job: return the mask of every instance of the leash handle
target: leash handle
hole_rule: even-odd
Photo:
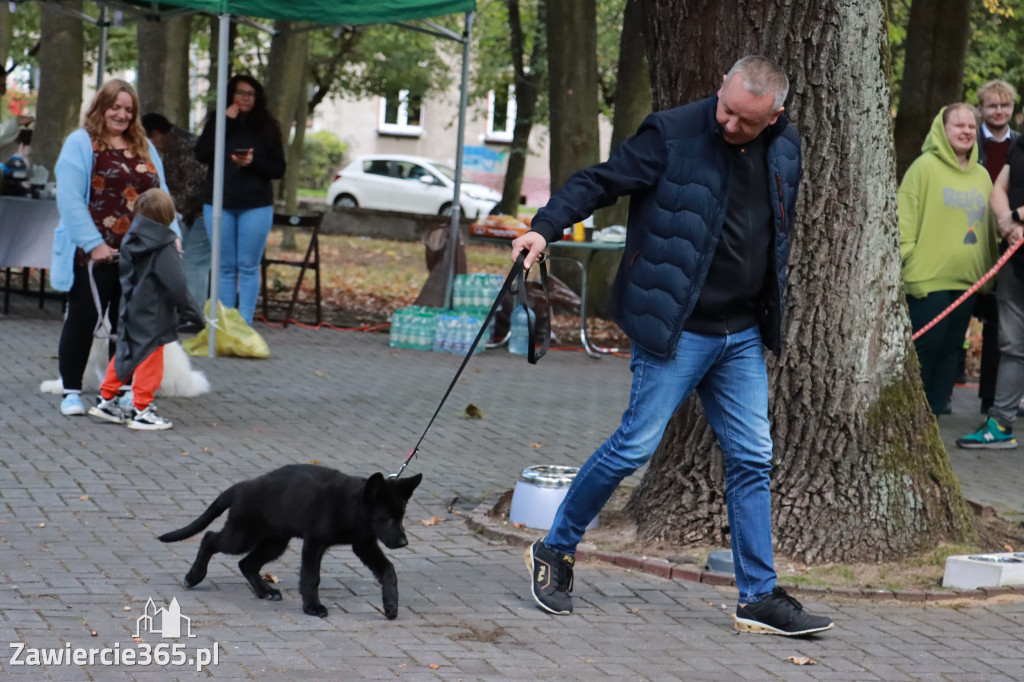
[[[497,310],[506,291],[511,292],[514,283],[519,283],[518,296],[522,305],[528,306],[525,290],[525,270],[523,266],[528,251],[524,248],[518,256],[496,297],[477,334],[426,427],[398,471],[390,476],[391,479],[397,479],[417,453],[422,442],[449,396],[487,329]],[[529,314],[527,314],[530,349],[528,357],[529,364],[534,364],[546,353],[549,343],[550,333],[545,334],[545,340],[539,354],[535,353],[534,347],[535,333],[535,325],[529,322]],[[548,297],[547,270],[542,253],[537,262],[540,266],[542,284],[545,296]]]
[[[1014,253],[1024,244],[1024,239],[1013,244],[1005,251],[992,268],[951,304],[932,320],[915,332],[912,336],[912,341],[916,341],[921,336],[932,328],[973,294],[1001,269]]]

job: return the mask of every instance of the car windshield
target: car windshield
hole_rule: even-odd
[[[451,181],[454,182],[455,178],[455,170],[445,165],[434,163],[433,166],[446,177]]]

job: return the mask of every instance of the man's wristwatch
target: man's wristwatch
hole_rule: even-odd
[[[1011,212],[1011,216],[1012,220],[1016,223],[1020,223],[1024,222],[1024,220],[1022,220],[1017,208],[1013,208]]]

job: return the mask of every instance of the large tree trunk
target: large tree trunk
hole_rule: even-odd
[[[174,124],[185,129],[189,129],[189,43],[191,20],[188,16],[155,20],[142,20],[138,23],[137,32],[138,45],[145,47],[139,50],[137,88],[140,101],[140,115],[152,112],[161,113]]]
[[[652,97],[643,26],[645,20],[643,3],[639,0],[627,0],[624,12],[614,99],[614,118],[610,149],[613,150],[636,131],[642,121],[652,111]],[[626,224],[629,206],[629,198],[625,196],[619,199],[616,204],[596,212],[595,223],[597,227]]]
[[[882,70],[887,48],[881,1],[802,0],[767,4],[753,0],[683,3],[672,0],[646,0],[652,75],[657,109],[673,106],[714,92],[731,63],[746,53],[762,53],[778,59],[792,79],[786,107],[804,142],[804,172],[791,246],[787,313],[784,320],[784,353],[769,365],[775,464],[772,489],[775,546],[782,552],[808,562],[894,559],[933,546],[942,539],[960,540],[972,536],[971,516],[923,395],[901,291],[888,89]],[[728,544],[722,455],[695,399],[676,414],[630,505],[642,537],[691,544]]]
[[[34,128],[32,156],[34,164],[40,164],[52,173],[65,137],[80,124],[80,114],[82,102],[83,62],[81,58],[70,56],[84,54],[82,21],[46,4],[41,5],[39,66],[40,70],[40,80],[36,119]],[[82,12],[81,2],[65,3],[70,10]]]
[[[549,74],[550,124],[549,168],[552,192],[562,186],[572,173],[599,161],[598,102],[598,81],[596,51],[596,9],[594,0],[559,0],[548,5],[547,37]]]
[[[546,29],[546,0],[540,0],[537,7],[538,19],[529,64],[525,62],[523,34],[518,0],[506,0],[507,7],[515,85],[516,115],[503,185],[502,199],[498,207],[500,213],[514,216],[518,214],[520,194],[525,173],[526,158],[529,152],[529,140],[536,111],[537,100],[541,89],[546,84],[547,62],[545,33]]]
[[[903,77],[901,81],[899,103],[895,123],[895,142],[897,169],[897,180],[901,179],[907,168],[920,154],[922,145],[934,118],[942,106],[962,100],[963,94],[963,78],[967,46],[971,29],[971,0],[913,0],[908,21]]]
[[[274,26],[276,32],[272,39],[267,71],[266,86],[269,108],[280,125],[287,154],[288,168],[284,179],[275,183],[277,198],[285,204],[287,212],[294,212],[297,207],[297,189],[299,169],[301,162],[307,112],[305,66],[309,37],[309,32],[302,30],[302,25],[278,19]],[[286,228],[283,233],[281,247],[288,249],[296,249],[295,232],[294,228]],[[296,130],[294,138],[289,146],[293,124]]]

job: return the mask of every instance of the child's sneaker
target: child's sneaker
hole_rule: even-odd
[[[133,407],[127,424],[128,428],[136,430],[164,430],[169,429],[173,426],[172,422],[156,414],[156,405],[152,403],[141,411]]]
[[[957,439],[956,443],[958,447],[968,449],[1015,449],[1017,445],[1012,429],[1002,427],[994,418],[989,417],[984,425],[977,431]]]
[[[85,409],[79,393],[69,393],[63,396],[60,408],[63,416],[76,416],[85,414]]]
[[[122,424],[125,420],[125,415],[116,398],[108,400],[103,398],[101,395],[97,397],[97,403],[87,411],[89,415],[111,423]]]

